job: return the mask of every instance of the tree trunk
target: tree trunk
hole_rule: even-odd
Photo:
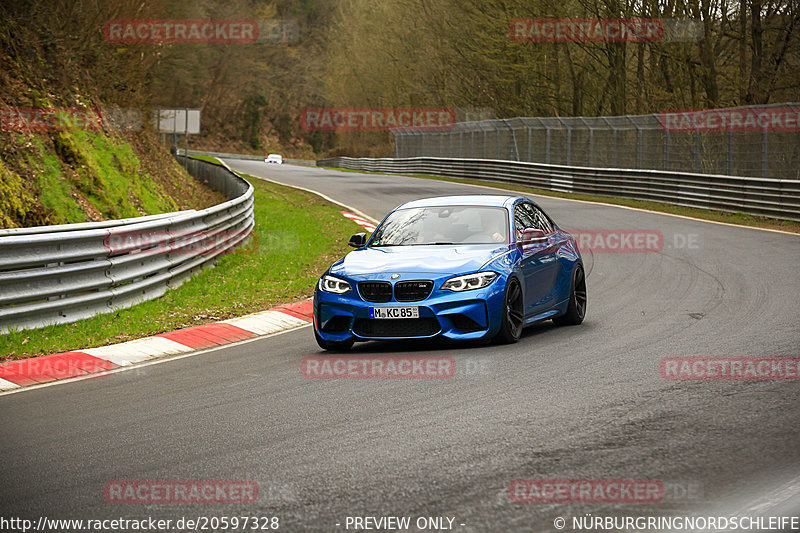
[[[739,64],[739,102],[742,103],[745,101],[747,94],[747,86],[746,82],[747,78],[746,51],[747,37],[746,38],[747,28],[747,0],[740,0],[739,13],[739,40],[738,44]]]
[[[763,103],[763,95],[761,85],[761,79],[763,43],[763,32],[761,24],[761,11],[762,9],[761,0],[750,0],[752,53],[751,68],[748,90],[745,99],[745,104],[756,104]]]

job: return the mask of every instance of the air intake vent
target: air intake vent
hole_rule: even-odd
[[[440,331],[440,327],[439,323],[435,318],[429,317],[414,319],[355,319],[354,324],[353,331],[358,335],[365,337],[421,337],[434,335]]]
[[[323,332],[334,333],[339,333],[347,331],[349,329],[351,320],[349,316],[338,315],[333,317],[326,322],[322,328]]]
[[[389,302],[392,298],[392,287],[390,283],[381,281],[363,281],[358,283],[358,289],[363,299],[370,302]]]
[[[417,280],[413,281],[404,281],[396,283],[394,291],[396,300],[400,302],[410,302],[424,300],[430,295],[433,287],[433,281]]]

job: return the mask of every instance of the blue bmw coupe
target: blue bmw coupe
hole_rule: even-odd
[[[326,350],[347,350],[357,341],[440,337],[458,340],[493,340],[504,343],[517,342],[525,326],[550,318],[558,325],[580,324],[584,319],[587,303],[586,282],[582,259],[573,237],[560,229],[537,204],[524,197],[492,195],[467,195],[429,198],[404,203],[390,212],[368,240],[365,233],[354,234],[349,243],[355,250],[333,264],[320,278],[314,293],[314,329],[317,343]]]

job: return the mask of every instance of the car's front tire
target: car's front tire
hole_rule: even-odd
[[[524,322],[524,302],[522,290],[520,285],[516,278],[511,278],[506,287],[501,326],[499,331],[493,340],[498,343],[503,344],[507,344],[516,343],[520,338],[522,333]]]
[[[581,324],[585,316],[587,304],[587,294],[585,276],[582,266],[578,263],[573,272],[570,295],[567,312],[561,316],[553,318],[553,322],[558,326],[576,325]]]
[[[351,339],[344,341],[328,341],[321,338],[316,329],[316,327],[314,327],[315,338],[318,345],[323,349],[329,351],[346,351],[350,349],[353,345],[355,341]]]

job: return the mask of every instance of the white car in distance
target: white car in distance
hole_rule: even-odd
[[[265,159],[265,163],[281,164],[283,163],[283,159],[281,155],[279,154],[269,154]]]

